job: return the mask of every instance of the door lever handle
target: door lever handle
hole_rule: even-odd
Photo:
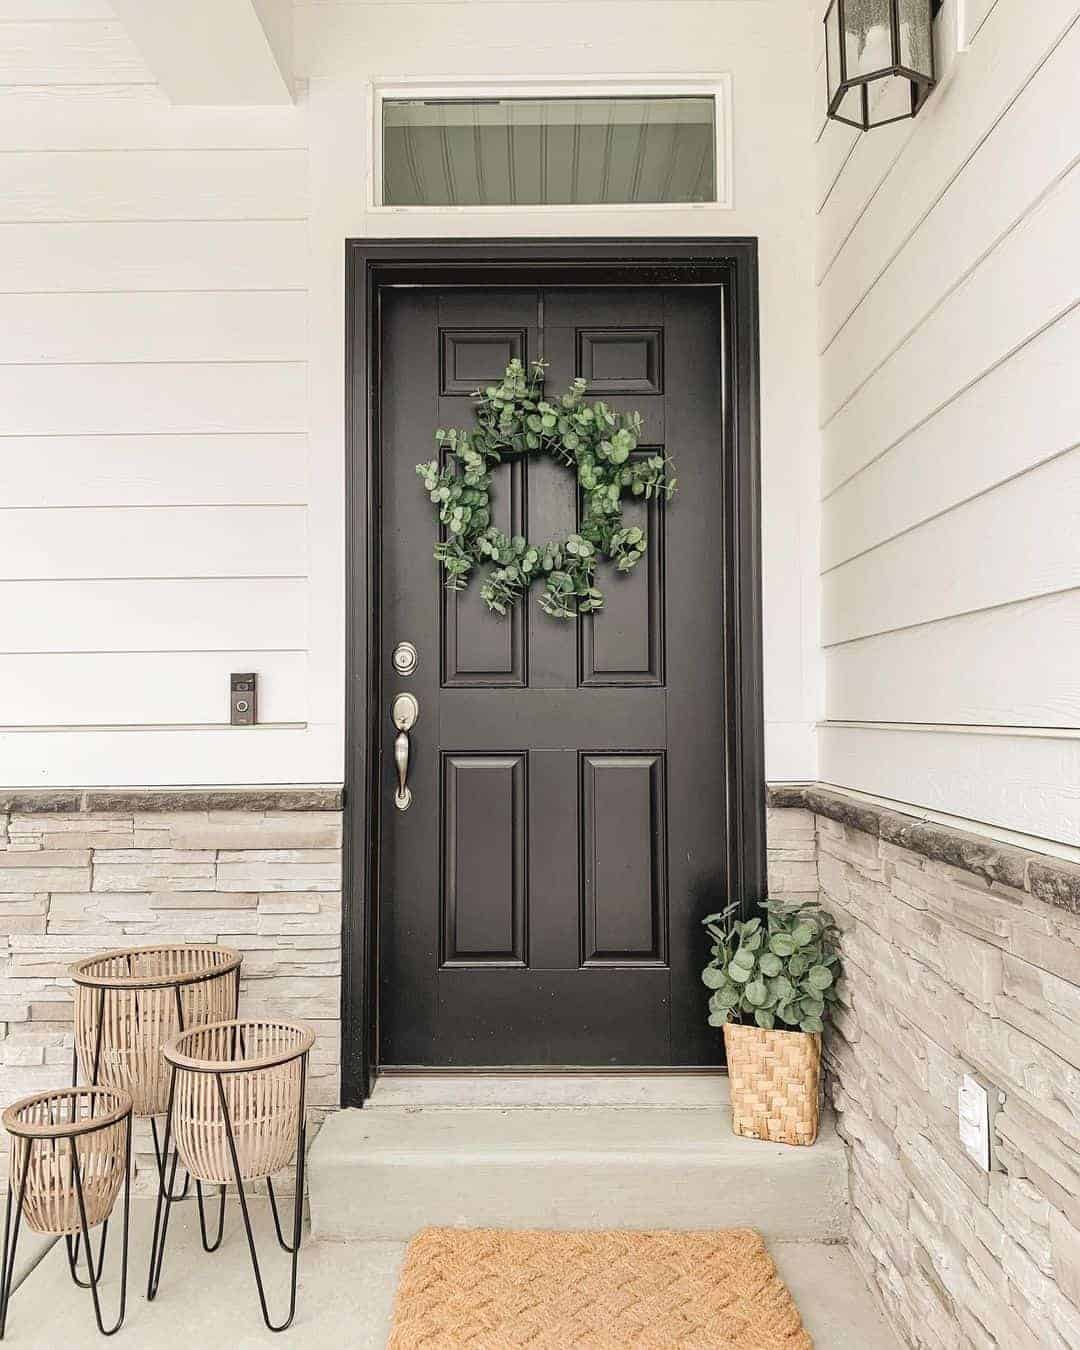
[[[394,757],[397,779],[397,788],[394,795],[395,806],[402,811],[407,810],[412,802],[413,794],[407,783],[411,749],[409,733],[419,716],[419,705],[414,695],[404,692],[396,695],[391,704],[391,719],[398,732],[394,744]]]

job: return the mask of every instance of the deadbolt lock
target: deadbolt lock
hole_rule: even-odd
[[[414,644],[408,641],[402,641],[395,646],[392,656],[392,663],[396,672],[400,675],[405,676],[411,675],[417,668],[419,658],[417,649]]]

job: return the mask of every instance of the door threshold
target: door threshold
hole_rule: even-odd
[[[727,1075],[714,1070],[707,1072],[654,1071],[605,1073],[579,1070],[575,1072],[467,1072],[446,1070],[440,1072],[380,1073],[364,1109],[388,1108],[446,1110],[557,1108],[628,1108],[707,1109],[727,1108],[729,1100]]]
[[[611,1066],[549,1065],[460,1066],[397,1065],[383,1065],[373,1070],[373,1077],[503,1076],[541,1077],[546,1076],[578,1076],[609,1077],[630,1076],[647,1077],[682,1076],[727,1077],[727,1067],[722,1065],[696,1066]]]

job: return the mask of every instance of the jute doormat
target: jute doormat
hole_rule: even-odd
[[[402,1270],[388,1350],[572,1350],[812,1350],[812,1342],[762,1240],[754,1230],[730,1229],[711,1232],[569,1232],[431,1228],[421,1232],[409,1245]]]

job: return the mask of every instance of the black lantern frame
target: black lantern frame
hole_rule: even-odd
[[[933,20],[941,6],[941,0],[873,0],[832,0],[825,16],[825,62],[829,117],[862,130],[914,117],[922,107],[936,83],[933,31]],[[850,70],[848,17],[859,8],[865,13],[878,9],[889,40],[888,60],[872,69]],[[911,17],[918,18],[925,9],[925,50],[917,61],[910,31]],[[883,94],[875,101],[874,93],[883,90]]]

